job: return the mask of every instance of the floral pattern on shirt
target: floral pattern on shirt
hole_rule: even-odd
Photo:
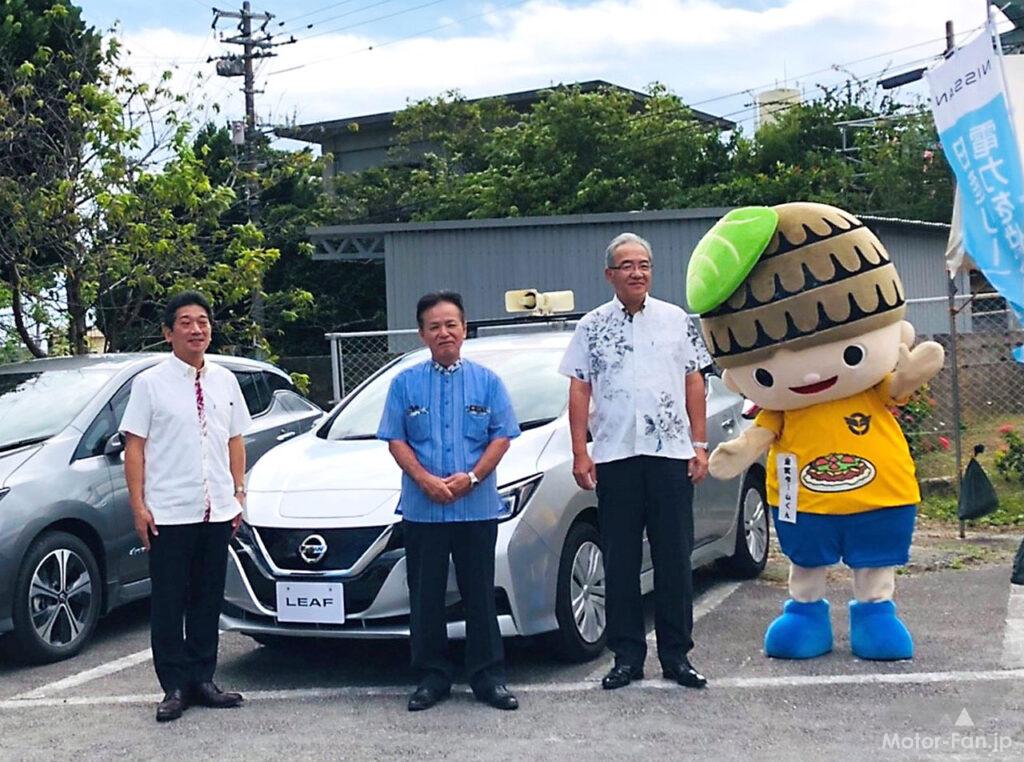
[[[607,373],[621,370],[626,354],[634,350],[626,336],[624,330],[627,320],[623,313],[610,312],[596,317],[586,328],[587,334],[587,345],[590,361],[590,375],[592,379]],[[612,399],[615,395],[610,395],[607,399]]]
[[[697,326],[696,320],[692,316],[687,316],[687,338],[693,347],[696,355],[695,361],[687,364],[686,373],[693,372],[710,366],[714,363],[707,350],[700,331]]]
[[[688,433],[688,424],[676,408],[675,401],[669,394],[663,393],[659,396],[657,411],[654,418],[649,414],[644,414],[645,430],[645,436],[655,435],[657,439],[656,452],[662,452],[664,445],[664,440],[677,440],[683,438]]]

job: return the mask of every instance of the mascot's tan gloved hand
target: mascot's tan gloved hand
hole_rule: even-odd
[[[733,479],[747,470],[770,446],[775,439],[773,432],[759,426],[753,426],[735,439],[724,442],[716,447],[708,462],[709,473],[716,479],[725,480]]]
[[[912,351],[907,344],[901,344],[899,351],[899,358],[890,382],[889,393],[894,400],[903,401],[933,378],[944,365],[944,348],[933,340],[920,343]]]

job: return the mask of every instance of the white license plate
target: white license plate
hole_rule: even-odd
[[[342,624],[345,620],[343,586],[339,583],[307,582],[277,582],[276,588],[277,606],[277,618],[279,622],[332,624]]]

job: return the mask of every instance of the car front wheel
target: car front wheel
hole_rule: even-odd
[[[91,637],[99,617],[102,597],[99,569],[92,551],[79,537],[63,532],[47,532],[34,541],[27,553],[16,580],[12,643],[15,655],[25,661],[36,663],[54,662],[77,654]]]
[[[590,523],[580,522],[571,528],[566,538],[560,558],[556,600],[556,617],[559,628],[552,636],[554,649],[564,659],[575,662],[582,662],[597,658],[605,648],[606,635],[605,582],[603,557],[598,530]]]
[[[736,544],[733,556],[724,561],[725,569],[734,576],[742,578],[755,578],[765,569],[768,556],[770,532],[770,521],[763,476],[755,472],[748,472],[744,479],[741,491],[737,522]]]

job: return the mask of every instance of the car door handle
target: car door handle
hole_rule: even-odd
[[[723,421],[722,421],[721,425],[722,429],[726,430],[730,430],[734,428],[736,422],[734,418],[729,418]]]
[[[276,438],[276,442],[283,442],[297,435],[296,431],[283,430]]]

